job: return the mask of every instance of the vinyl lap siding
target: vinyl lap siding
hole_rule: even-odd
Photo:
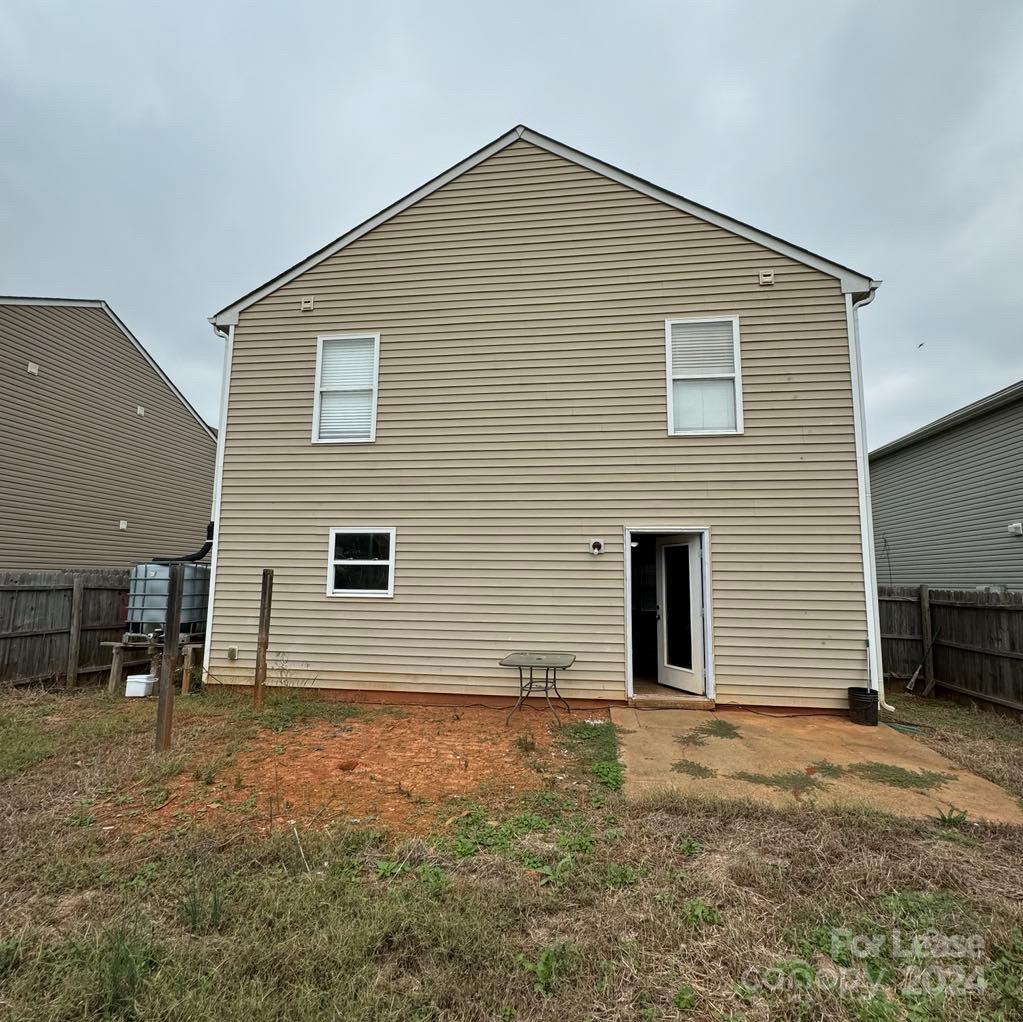
[[[1023,519],[1023,402],[1017,402],[900,449],[870,463],[878,581],[882,584],[925,584],[950,587],[996,585],[1023,587],[1023,540],[1008,535],[1007,525]]]
[[[260,568],[276,569],[271,651],[293,676],[325,686],[508,694],[515,680],[495,662],[514,648],[570,650],[579,657],[564,682],[571,695],[625,697],[624,526],[710,525],[718,701],[845,704],[845,686],[865,681],[865,631],[847,334],[838,282],[519,141],[243,312],[235,332],[210,670],[221,679],[251,679]],[[740,316],[746,434],[738,437],[666,437],[664,319],[717,313]],[[381,332],[377,440],[368,446],[310,444],[316,334],[362,330]],[[328,528],[350,524],[397,527],[394,599],[331,599],[324,596]],[[775,269],[775,287],[758,287],[757,270]],[[300,297],[315,297],[315,312],[299,313]],[[607,552],[594,558],[588,544],[599,536]],[[240,646],[239,661],[225,659],[229,645]]]
[[[0,479],[0,568],[52,569],[126,566],[154,555],[190,552],[201,544],[209,517],[216,443],[101,307],[0,304]],[[165,472],[150,468],[170,452],[179,459],[168,488]],[[30,360],[41,366],[37,377],[26,372]],[[121,519],[129,523],[125,532],[117,527]],[[138,405],[144,406],[145,416],[137,416]]]

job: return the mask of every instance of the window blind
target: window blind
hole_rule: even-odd
[[[707,322],[676,322],[671,325],[672,376],[734,374],[734,355],[733,324],[731,320]]]
[[[734,432],[740,429],[740,394],[738,380],[736,323],[731,319],[702,321],[673,321],[669,325],[670,375],[670,433],[711,433]]]
[[[319,418],[317,426],[317,437],[322,440],[353,439],[371,439],[373,432],[373,408],[374,404],[376,343],[373,336],[348,338],[325,338],[322,342],[319,381]]]

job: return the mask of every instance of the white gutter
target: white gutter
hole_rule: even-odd
[[[869,304],[875,296],[879,282],[873,282],[866,296],[855,299],[852,294],[845,294],[848,339],[853,387],[853,403],[858,499],[861,528],[861,550],[865,590],[865,603],[868,639],[868,664],[870,687],[878,693],[879,706],[891,712],[895,709],[885,701],[883,669],[881,659],[880,624],[871,504],[869,464],[865,440],[865,407],[858,321],[858,306]]]
[[[232,325],[227,328],[220,405],[220,422],[217,437],[214,484],[211,516],[214,524],[207,620],[202,669],[204,679],[208,677],[219,548],[223,471],[227,429],[229,392],[235,327]],[[214,327],[215,332],[221,337],[225,336],[224,331]]]

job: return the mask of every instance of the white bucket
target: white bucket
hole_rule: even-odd
[[[125,697],[146,697],[151,695],[156,680],[150,675],[146,674],[137,674],[135,675],[129,675],[126,680]]]

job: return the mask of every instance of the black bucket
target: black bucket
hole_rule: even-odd
[[[879,721],[878,698],[878,693],[868,688],[860,687],[848,687],[849,717],[855,723],[868,726],[877,726]]]

